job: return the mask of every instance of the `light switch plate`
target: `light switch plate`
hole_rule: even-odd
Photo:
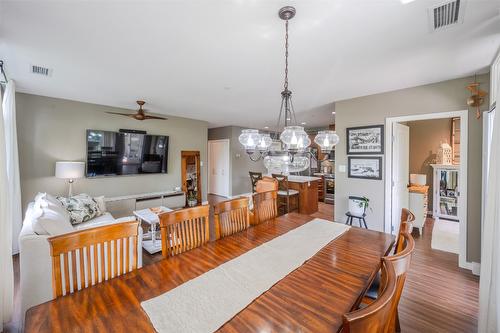
[[[203,167],[203,161],[200,161],[200,167]]]
[[[345,173],[346,171],[346,165],[339,165],[339,172]]]

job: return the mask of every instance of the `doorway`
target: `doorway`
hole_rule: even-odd
[[[460,267],[470,269],[471,264],[466,262],[467,234],[467,169],[468,111],[459,111],[386,118],[386,166],[385,189],[386,196],[385,205],[385,232],[396,234],[398,231],[401,208],[410,208],[416,215],[415,226],[421,231],[428,212],[435,220],[432,236],[435,241],[435,249],[458,253]],[[449,165],[440,160],[436,160],[436,154],[431,158],[431,152],[427,151],[428,159],[420,164],[426,167],[416,171],[413,167],[412,171],[408,161],[415,158],[410,151],[410,125],[426,121],[445,121],[451,128],[458,123],[459,127],[457,132],[450,131],[450,135],[436,142],[433,149],[435,153],[440,149],[449,153],[455,164]],[[456,218],[449,218],[448,214],[443,214],[443,210],[448,213],[453,212]],[[411,186],[406,188],[411,183],[424,186],[418,188]],[[428,137],[434,132],[427,128]],[[412,180],[410,183],[410,174],[412,174]],[[417,192],[423,188],[422,193]],[[452,244],[456,246],[455,251]]]
[[[220,140],[209,140],[208,143],[208,189],[208,193],[229,198],[231,196],[230,183],[230,144],[229,139],[224,139]]]
[[[196,200],[197,204],[201,204],[202,200],[201,186],[200,165],[200,151],[181,151],[181,173],[182,189],[186,194],[186,203],[191,200]]]

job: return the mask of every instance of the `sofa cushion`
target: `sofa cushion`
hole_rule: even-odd
[[[36,196],[33,208],[30,213],[31,214],[30,218],[32,222],[33,231],[37,234],[42,235],[50,235],[52,236],[66,233],[74,231],[74,229],[71,224],[69,214],[59,202],[54,197],[44,193],[40,193]]]
[[[95,199],[86,194],[79,194],[70,198],[60,197],[56,197],[63,205],[69,213],[70,217],[70,222],[74,225],[89,221],[99,216],[103,213]]]
[[[81,223],[74,226],[75,230],[81,230],[110,224],[117,222],[116,221],[111,214],[106,212],[106,213],[86,222]]]
[[[103,213],[107,212],[105,200],[104,198],[105,198],[104,196],[100,196],[98,197],[94,197],[94,199],[97,203],[101,212],[101,214],[105,214]]]

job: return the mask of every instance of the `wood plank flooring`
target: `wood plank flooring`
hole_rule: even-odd
[[[433,219],[427,219],[422,236],[418,236],[418,231],[413,231],[416,243],[416,250],[399,307],[402,331],[410,333],[473,332],[477,332],[478,297],[479,279],[466,270],[458,268],[458,255],[431,249],[431,242],[433,223]],[[16,274],[16,311],[15,316],[16,321],[8,325],[5,332],[19,332],[19,275]],[[318,212],[311,216],[330,220],[333,220],[333,205],[320,203]],[[161,255],[152,256],[144,252],[144,265],[161,259]],[[209,195],[210,205],[226,198]],[[19,271],[19,260],[14,260],[15,273]]]

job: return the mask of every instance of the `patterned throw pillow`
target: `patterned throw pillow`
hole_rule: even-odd
[[[70,198],[60,197],[56,197],[63,205],[69,213],[70,217],[71,224],[76,225],[90,220],[103,214],[97,202],[93,198],[86,194],[79,194]]]

